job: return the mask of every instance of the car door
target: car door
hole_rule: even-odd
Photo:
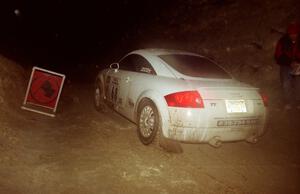
[[[131,85],[136,86],[136,84],[143,84],[147,76],[141,76],[147,74],[156,75],[155,71],[147,60],[143,57],[139,55],[135,54],[131,54],[124,57],[119,63],[119,68],[111,69],[107,75],[105,84],[106,86],[105,90],[106,92],[106,100],[112,105],[115,110],[124,116],[132,120],[133,118],[134,109],[137,98],[141,93],[142,91]]]
[[[118,68],[114,67],[111,65],[110,69],[105,73],[105,81],[104,86],[105,94],[105,98],[109,105],[115,107],[116,101],[117,103],[117,98],[119,87],[119,79],[120,75],[118,75],[119,73]]]
[[[120,81],[120,89],[118,95],[118,99],[119,103],[118,106],[119,112],[127,117],[132,120],[134,112],[134,108],[136,104],[137,98],[144,90],[146,88],[136,87],[134,86],[138,85],[143,85],[147,79],[147,75],[156,75],[155,71],[147,60],[143,56],[135,54],[128,55],[124,60],[120,61],[120,71],[122,71],[122,75],[123,77],[119,79]]]
[[[133,68],[128,65],[131,65],[130,58],[131,57],[125,57],[120,63],[116,63],[111,65],[110,70],[106,73],[105,86],[105,92],[106,100],[110,106],[118,112],[122,113],[123,112],[119,110],[123,107],[123,99],[127,92],[128,88],[128,80],[125,79],[130,76],[128,75],[132,72]]]

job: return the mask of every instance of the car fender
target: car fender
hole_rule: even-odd
[[[137,121],[137,115],[138,107],[141,101],[145,98],[147,98],[151,100],[156,106],[160,115],[161,121],[161,125],[162,133],[164,137],[168,137],[169,120],[169,116],[168,107],[164,97],[162,94],[156,91],[152,90],[149,90],[142,92],[140,96],[139,96],[135,107],[135,111],[134,113],[135,117],[135,121]]]

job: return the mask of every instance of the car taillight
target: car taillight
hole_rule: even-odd
[[[176,107],[193,108],[204,108],[204,105],[203,100],[200,94],[196,91],[185,91],[183,92],[179,92],[170,94],[165,96],[166,101],[169,107]]]
[[[265,107],[268,107],[268,99],[267,95],[261,92],[259,92]]]

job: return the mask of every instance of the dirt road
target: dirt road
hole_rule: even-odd
[[[134,125],[114,112],[102,113],[96,112],[93,107],[91,91],[88,86],[67,86],[63,95],[58,114],[56,118],[50,118],[18,109],[1,115],[0,144],[0,193],[60,193],[83,194],[148,193],[170,194],[181,193],[300,193],[300,153],[299,112],[296,111],[285,113],[271,109],[267,134],[257,144],[253,145],[242,142],[238,143],[228,143],[217,149],[207,145],[183,145],[184,153],[178,154],[168,153],[156,147],[143,145],[139,142]]]

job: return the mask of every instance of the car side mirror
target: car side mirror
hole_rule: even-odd
[[[110,69],[113,69],[116,73],[118,71],[119,67],[119,63],[113,63],[110,65]]]

